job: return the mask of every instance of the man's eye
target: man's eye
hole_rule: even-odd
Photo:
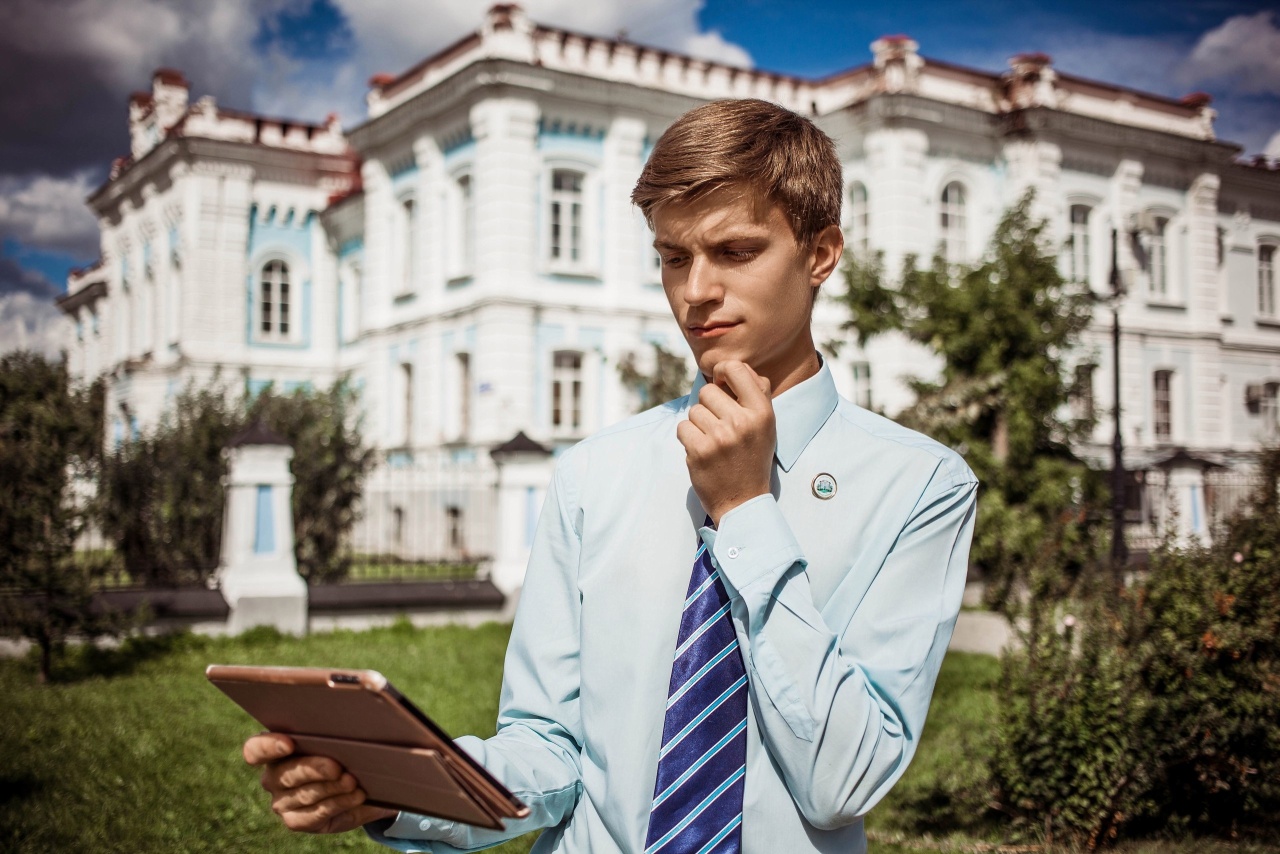
[[[743,250],[731,250],[725,250],[725,255],[732,260],[739,261],[746,261],[754,259],[758,255],[758,251],[753,249]]]
[[[685,256],[673,255],[669,255],[667,256],[662,256],[662,264],[666,267],[672,267],[677,266],[685,260]]]

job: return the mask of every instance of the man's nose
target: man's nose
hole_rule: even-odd
[[[723,296],[723,286],[714,264],[704,257],[696,256],[691,259],[684,290],[684,300],[690,305],[698,305],[721,300]]]

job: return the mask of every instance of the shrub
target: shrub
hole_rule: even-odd
[[[1078,632],[1062,630],[1059,613],[1033,607],[1025,651],[1008,655],[1004,663],[1004,694],[992,767],[1000,803],[1014,818],[1018,831],[1094,847],[1125,835],[1159,833],[1274,834],[1280,826],[1280,515],[1277,511],[1276,474],[1280,474],[1280,451],[1268,451],[1262,459],[1264,489],[1254,499],[1248,515],[1232,522],[1211,547],[1163,548],[1155,553],[1145,580],[1119,595],[1096,594],[1085,604]]]

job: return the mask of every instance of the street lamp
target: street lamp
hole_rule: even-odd
[[[1125,497],[1125,475],[1121,421],[1120,352],[1120,339],[1119,300],[1125,294],[1118,263],[1118,231],[1114,226],[1111,230],[1111,266],[1109,280],[1111,288],[1113,381],[1113,424],[1114,428],[1112,444],[1113,454],[1111,479],[1112,495],[1112,533],[1111,556],[1112,571],[1115,576],[1117,589],[1122,589],[1124,582],[1124,568],[1128,557],[1124,531]]]

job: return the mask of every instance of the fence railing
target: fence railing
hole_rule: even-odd
[[[1127,540],[1130,550],[1150,551],[1181,530],[1194,530],[1203,543],[1209,543],[1222,532],[1233,517],[1248,510],[1250,502],[1263,482],[1252,472],[1209,469],[1203,475],[1197,496],[1179,496],[1176,490],[1190,488],[1186,483],[1178,486],[1170,482],[1169,473],[1159,470],[1138,472],[1129,484]],[[1189,512],[1195,519],[1182,518]]]

